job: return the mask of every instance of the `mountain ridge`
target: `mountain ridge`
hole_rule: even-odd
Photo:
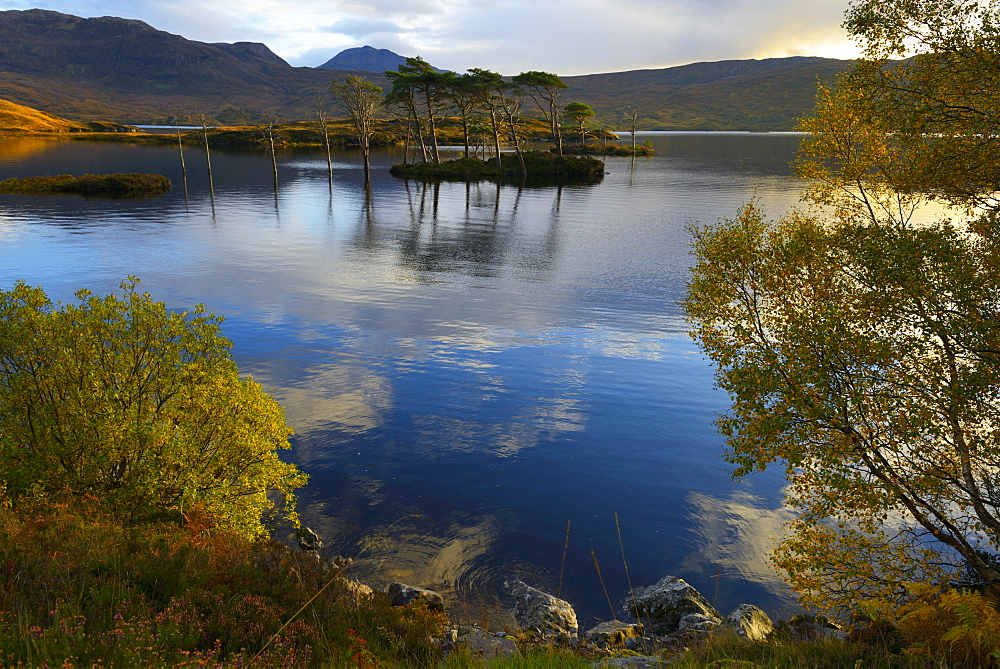
[[[201,116],[233,121],[267,114],[287,119],[307,119],[333,80],[353,72],[386,89],[390,86],[383,74],[365,70],[292,67],[263,44],[243,41],[232,44],[199,42],[157,29],[139,20],[114,17],[83,18],[42,9],[0,11],[0,98],[75,120],[112,120],[125,123],[146,123]],[[788,130],[813,107],[817,80],[827,80],[847,68],[850,61],[795,57],[779,59],[707,62],[668,68],[562,77],[570,87],[562,100],[588,102],[606,122],[614,119],[617,108],[627,103],[639,107],[641,129],[727,130]]]

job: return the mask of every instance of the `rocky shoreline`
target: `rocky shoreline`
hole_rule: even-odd
[[[763,610],[751,603],[743,603],[724,616],[700,593],[683,579],[668,575],[651,585],[635,588],[618,606],[615,619],[600,622],[584,631],[580,631],[576,612],[570,603],[533,587],[518,579],[510,579],[502,586],[513,601],[513,616],[520,630],[517,637],[508,630],[492,632],[475,625],[452,625],[438,642],[446,653],[464,647],[477,656],[488,658],[516,654],[518,637],[585,650],[592,654],[608,656],[600,666],[657,666],[665,662],[656,653],[665,649],[682,651],[701,637],[716,631],[729,631],[749,641],[766,641],[775,629],[775,624]],[[423,606],[432,611],[445,611],[445,599],[435,591],[398,582],[390,582],[383,592],[393,606]],[[307,527],[299,531],[299,546],[320,560],[319,550],[323,543]],[[807,623],[817,628],[813,632],[818,636],[833,632],[837,627],[820,619]],[[376,590],[357,581],[349,581],[356,596],[376,596]],[[337,557],[333,564],[342,565],[350,561]]]

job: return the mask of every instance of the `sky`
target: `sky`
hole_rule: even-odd
[[[346,48],[366,45],[388,49],[405,56],[420,56],[437,67],[462,72],[474,66],[510,75],[533,69],[568,75],[660,68],[703,61],[794,56],[856,57],[858,53],[841,26],[848,0],[211,0],[0,0],[0,9],[46,9],[84,17],[113,16],[141,20],[158,29],[203,42],[261,42],[294,66],[318,66]]]

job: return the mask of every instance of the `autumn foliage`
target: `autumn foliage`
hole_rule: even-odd
[[[276,499],[284,498],[283,511],[294,518],[294,490],[305,482],[305,475],[278,457],[278,450],[288,448],[289,430],[279,405],[251,378],[241,378],[230,354],[231,343],[220,334],[220,320],[198,306],[191,312],[175,312],[136,289],[137,279],[122,283],[122,295],[96,296],[80,290],[77,304],[53,304],[42,290],[19,283],[10,291],[0,291],[0,480],[14,501],[69,492],[89,496],[120,520],[134,523],[176,518],[195,509],[209,516],[216,527],[252,538],[264,532],[263,517],[278,510]]]
[[[719,383],[732,396],[732,409],[719,420],[738,476],[776,465],[784,468],[789,484],[785,499],[799,513],[774,555],[804,603],[848,617],[866,602],[879,601],[896,608],[914,600],[912,583],[930,583],[946,589],[971,573],[975,586],[995,587],[1000,580],[1000,381],[1000,201],[996,199],[1000,145],[995,119],[1000,117],[1000,15],[994,5],[963,0],[932,3],[863,0],[852,5],[846,25],[862,43],[868,57],[833,88],[821,90],[815,116],[806,121],[800,172],[810,181],[806,208],[773,222],[752,202],[731,220],[694,230],[697,257],[687,307],[696,339],[717,365]],[[953,207],[935,217],[919,213],[931,201]],[[889,61],[889,57],[916,53],[906,61]]]

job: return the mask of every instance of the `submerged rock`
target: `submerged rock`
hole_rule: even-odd
[[[621,608],[621,613],[626,619],[637,615],[640,621],[649,624],[653,632],[660,634],[668,634],[679,629],[682,618],[691,614],[697,614],[721,622],[721,615],[695,588],[682,579],[668,575],[652,586],[638,588],[626,599]],[[696,624],[692,618],[691,625]]]
[[[560,641],[570,641],[578,636],[578,626],[576,614],[572,606],[567,602],[529,586],[520,580],[514,580],[506,583],[507,588],[514,598],[515,602],[514,616],[518,624],[522,629],[535,632],[546,638],[550,638]]]
[[[386,592],[393,606],[423,605],[430,610],[444,611],[443,597],[437,592],[397,582],[392,582],[387,587]]]

